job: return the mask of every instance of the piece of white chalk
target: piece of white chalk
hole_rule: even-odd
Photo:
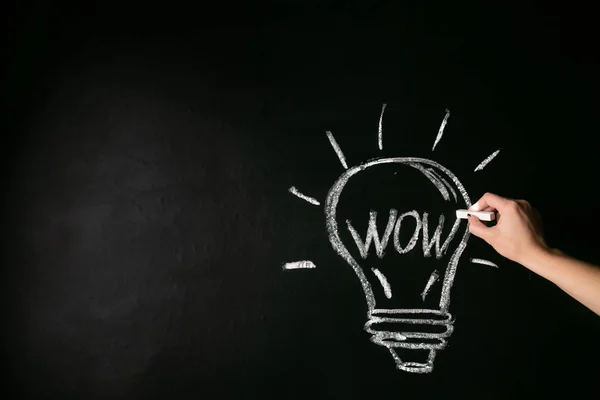
[[[457,210],[456,213],[457,218],[462,219],[467,219],[469,215],[471,215],[476,216],[479,220],[486,221],[491,221],[495,219],[495,212],[491,211],[481,211],[479,212],[466,210],[462,209],[464,210]]]

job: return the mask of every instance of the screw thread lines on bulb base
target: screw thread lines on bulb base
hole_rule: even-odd
[[[427,354],[424,362],[406,361],[402,361],[402,360],[397,353],[397,350],[387,348],[395,361],[397,369],[407,372],[416,373],[429,373],[433,371],[435,357],[436,355],[436,350],[429,350]]]
[[[369,319],[363,328],[372,335],[370,339],[373,343],[387,348],[395,361],[397,368],[408,372],[425,373],[432,371],[436,351],[445,348],[448,338],[453,331],[453,320],[451,314],[438,310],[416,309],[374,309],[369,312]],[[411,360],[415,357],[422,358],[424,349],[427,353],[425,362],[417,362]],[[402,357],[397,353],[402,352]]]

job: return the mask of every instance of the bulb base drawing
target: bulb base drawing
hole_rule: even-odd
[[[374,343],[387,348],[395,361],[398,369],[416,373],[427,373],[432,371],[437,350],[444,349],[447,343],[446,339],[450,336],[453,330],[453,322],[451,314],[438,310],[414,309],[374,309],[369,312],[369,319],[363,328],[372,335],[370,340]]]

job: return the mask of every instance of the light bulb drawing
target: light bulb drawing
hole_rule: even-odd
[[[367,305],[367,320],[363,329],[371,335],[371,342],[386,349],[394,361],[397,369],[412,373],[427,373],[432,372],[437,351],[445,348],[454,328],[454,318],[450,311],[450,296],[458,266],[469,239],[469,231],[466,223],[455,217],[446,238],[442,241],[442,231],[446,218],[442,213],[437,221],[432,221],[428,213],[419,214],[416,210],[401,213],[392,207],[386,217],[378,219],[386,225],[377,228],[378,217],[375,211],[370,212],[368,225],[365,236],[361,235],[350,220],[339,221],[338,208],[340,197],[350,182],[365,172],[391,166],[399,170],[416,170],[437,190],[445,202],[455,203],[457,208],[467,208],[471,206],[471,201],[462,183],[449,169],[432,160],[416,157],[380,157],[349,167],[340,146],[330,130],[326,135],[344,170],[330,188],[323,204],[327,233],[332,248],[351,268],[360,282]],[[418,287],[410,289],[410,294],[421,305],[405,307],[401,305],[390,308],[378,305],[395,298],[398,294],[396,283],[380,268],[367,266],[366,261],[371,247],[379,259],[383,258],[387,247],[399,254],[406,254],[415,249],[420,238],[422,242],[423,257],[435,256],[436,262],[441,262]],[[313,269],[317,266],[308,260],[283,264],[283,270]],[[314,206],[321,206],[321,202],[312,197],[303,194],[292,185],[288,192]],[[377,140],[379,150],[383,150],[383,130],[382,123],[387,104],[383,104],[379,119]],[[414,225],[414,231],[407,243],[402,243],[400,231],[410,220]],[[440,143],[451,113],[447,110],[436,137],[432,150]],[[497,150],[476,167],[475,171],[481,171],[501,150]],[[493,262],[477,258],[470,258],[471,263],[497,267]],[[346,231],[351,239],[342,240],[341,231]],[[437,223],[436,228],[430,233],[430,222]],[[353,256],[350,248],[358,249],[358,255]],[[449,254],[448,261],[440,260]]]

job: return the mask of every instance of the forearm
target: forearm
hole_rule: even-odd
[[[572,258],[556,251],[546,250],[539,250],[531,253],[533,254],[521,263],[530,270],[554,283],[575,299],[590,309],[600,316],[600,268],[591,264]]]

